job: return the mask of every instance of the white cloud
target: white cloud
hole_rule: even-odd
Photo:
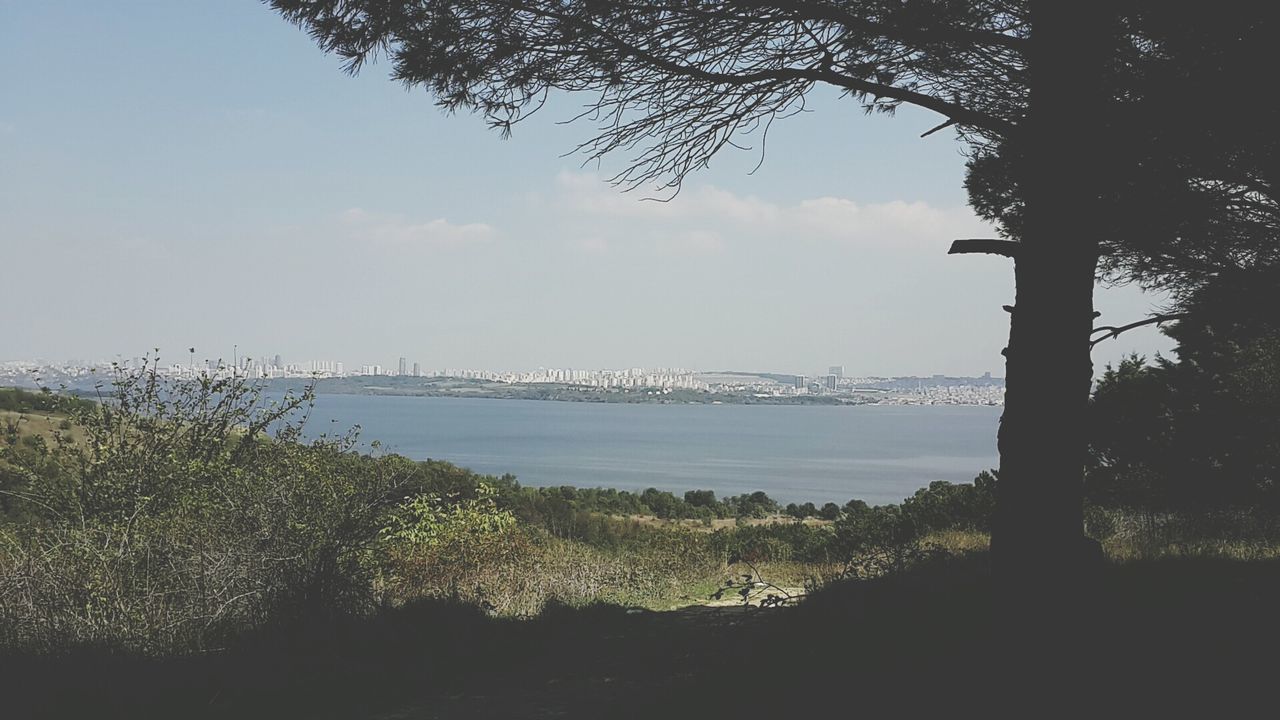
[[[425,247],[450,247],[491,242],[498,234],[494,227],[484,223],[454,224],[443,218],[439,218],[424,222],[412,222],[400,216],[374,214],[359,208],[351,208],[341,214],[341,221],[349,227],[353,237],[359,240],[394,246]]]
[[[566,222],[589,222],[594,229],[609,227],[615,237],[657,238],[656,247],[667,252],[682,244],[697,252],[719,252],[748,241],[841,243],[864,249],[944,250],[951,239],[992,233],[991,228],[965,207],[939,208],[923,202],[894,201],[882,203],[861,203],[847,198],[821,197],[783,205],[751,196],[744,196],[712,186],[689,187],[670,202],[644,201],[642,195],[622,192],[592,174],[563,172],[558,176],[552,208]],[[593,237],[593,248],[614,238]]]

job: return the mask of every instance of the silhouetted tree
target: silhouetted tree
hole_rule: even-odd
[[[1195,511],[1228,506],[1261,506],[1275,510],[1280,500],[1275,488],[1280,480],[1280,268],[1228,272],[1185,298],[1186,317],[1164,331],[1177,342],[1177,362],[1161,357],[1151,366],[1135,356],[1108,370],[1099,382],[1091,406],[1091,466],[1088,479],[1090,496],[1096,501],[1141,510]]]
[[[1202,6],[1180,3],[1128,3],[1122,21],[1136,42],[1120,51],[1106,69],[1108,132],[1104,139],[1106,162],[1098,165],[1096,183],[1107,192],[1100,198],[1106,211],[1093,219],[1101,244],[1101,278],[1113,282],[1136,282],[1184,297],[1223,274],[1280,264],[1280,143],[1273,130],[1280,121],[1280,100],[1273,93],[1257,92],[1257,70],[1280,62],[1280,50],[1273,41],[1278,27],[1264,5],[1233,3],[1223,12],[1205,13]],[[966,183],[972,204],[980,215],[997,222],[1008,238],[1021,238],[1024,203],[1017,166],[1017,145],[988,146],[970,161]],[[1214,102],[1187,102],[1187,88],[1212,87],[1216,97],[1231,97],[1232,110]]]
[[[596,99],[580,118],[596,124],[597,134],[579,147],[590,159],[623,150],[633,159],[613,180],[630,188],[658,182],[673,191],[717,152],[756,132],[762,139],[772,121],[802,110],[806,95],[818,84],[834,85],[869,111],[891,112],[904,102],[937,112],[976,156],[1004,158],[1016,187],[1017,214],[1002,213],[1017,243],[983,242],[956,250],[997,252],[1014,258],[1017,290],[1007,355],[1007,392],[999,439],[1001,459],[1000,508],[993,532],[993,561],[1006,579],[1068,583],[1081,551],[1084,427],[1091,380],[1092,291],[1101,251],[1098,217],[1115,208],[1104,203],[1132,173],[1111,172],[1132,163],[1133,155],[1108,156],[1135,131],[1150,134],[1115,111],[1145,103],[1142,94],[1117,95],[1116,69],[1180,47],[1145,29],[1146,18],[1162,3],[1054,2],[1050,0],[978,0],[713,1],[659,0],[635,4],[607,0],[271,0],[272,6],[310,32],[324,50],[339,54],[354,72],[373,56],[386,54],[396,81],[429,89],[444,108],[477,111],[503,133],[542,104],[552,90],[590,92]]]

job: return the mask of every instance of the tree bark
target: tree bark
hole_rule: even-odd
[[[1004,597],[1023,590],[1054,598],[1080,582],[1087,552],[1083,532],[1083,471],[1086,449],[1085,421],[1092,378],[1090,335],[1093,322],[1092,296],[1098,255],[1096,214],[1099,210],[1099,150],[1105,113],[1101,89],[1109,25],[1103,3],[1044,0],[1032,4],[1031,64],[1031,109],[1017,146],[1026,203],[1025,232],[1015,259],[1016,296],[1006,354],[1006,398],[999,431],[1000,475],[992,544],[993,573]]]

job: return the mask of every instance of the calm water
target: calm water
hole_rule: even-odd
[[[636,490],[652,487],[677,492],[695,488],[715,490],[718,497],[761,489],[780,502],[843,502],[856,497],[873,504],[896,502],[935,479],[967,483],[981,470],[996,466],[995,438],[1000,407],[884,406],[826,407],[712,405],[636,405],[509,400],[343,395],[320,395],[308,427],[313,430],[360,425],[362,440],[381,440],[385,449],[416,459],[444,459],[486,474],[514,473],[524,485],[600,486]]]

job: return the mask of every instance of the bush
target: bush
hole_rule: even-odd
[[[718,531],[713,534],[713,541],[728,564],[744,561],[754,563],[791,561],[820,564],[827,564],[839,561],[839,555],[835,543],[835,533],[832,527],[809,525],[798,523],[777,523],[765,525],[746,525]]]
[[[273,623],[321,622],[369,610],[374,605],[372,552],[392,510],[424,491],[427,477],[404,458],[360,456],[354,452],[354,434],[303,442],[303,422],[312,398],[310,391],[269,403],[257,387],[240,378],[169,381],[158,375],[153,364],[140,371],[118,371],[112,396],[101,404],[76,405],[73,416],[84,438],[57,437],[30,449],[8,434],[0,458],[13,519],[0,528],[0,645],[46,651],[86,643],[151,652],[179,652],[219,645],[241,631]]]
[[[993,471],[984,471],[977,476],[973,484],[954,484],[943,481],[935,481],[926,488],[920,489],[902,503],[902,510],[922,531],[961,530],[989,531],[995,507],[995,489],[998,475]]]

